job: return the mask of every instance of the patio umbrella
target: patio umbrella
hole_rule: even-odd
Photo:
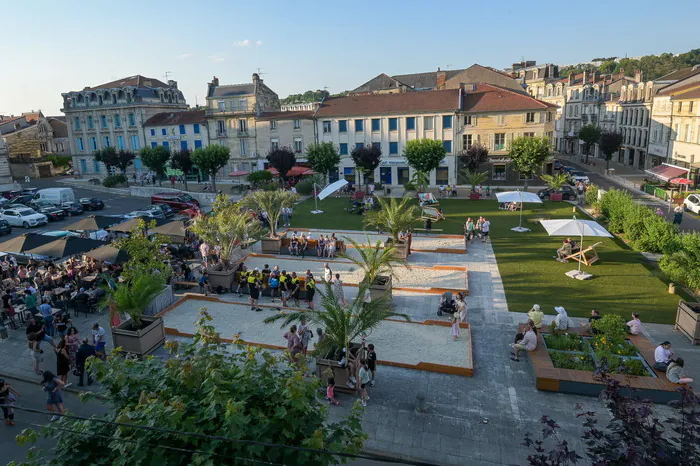
[[[542,203],[542,201],[537,194],[529,192],[524,192],[517,190],[519,191],[500,192],[496,194],[498,201],[503,203],[514,202],[520,203],[520,215],[519,226],[511,229],[512,231],[521,232],[531,231],[530,229],[522,227],[522,221],[523,203],[527,202],[530,203]]]
[[[124,221],[124,219],[117,217],[91,215],[62,228],[60,230],[75,231],[96,231],[105,229]]]
[[[149,234],[160,234],[168,236],[178,241],[183,242],[186,235],[186,231],[185,226],[183,221],[179,220],[175,220],[157,227],[149,231]]]
[[[247,175],[251,174],[250,173],[250,172],[243,170],[235,170],[237,171],[230,172],[228,176],[233,177],[239,177]]]
[[[293,166],[287,173],[287,177],[291,177],[311,175],[316,174],[316,172],[307,167],[299,166]],[[273,167],[269,167],[267,170],[275,176],[279,176],[278,170]]]
[[[102,241],[69,236],[60,238],[33,249],[27,251],[27,253],[52,257],[58,259],[86,252],[107,244]]]
[[[573,219],[549,220],[541,220],[540,223],[546,230],[549,236],[580,236],[580,251],[584,250],[583,244],[584,236],[593,237],[614,237],[607,230],[596,222],[591,220],[579,220],[574,215]],[[581,271],[581,260],[579,260],[578,271],[570,271],[566,275],[577,272],[569,276],[574,277],[585,273]]]
[[[107,229],[110,231],[124,233],[130,233],[138,224],[139,220],[144,220],[148,225],[152,221],[156,221],[156,227],[170,222],[170,220],[157,218],[143,217],[136,217]]]
[[[97,260],[117,265],[127,261],[130,257],[126,251],[110,245],[106,245],[90,251],[86,252],[85,255],[94,259]]]
[[[41,246],[56,240],[56,237],[52,236],[32,233],[26,233],[4,242],[0,243],[0,251],[11,253],[21,253]]]
[[[685,185],[687,191],[689,188],[689,186],[694,184],[692,180],[685,178],[674,178],[668,181],[670,182],[668,183],[680,185]]]

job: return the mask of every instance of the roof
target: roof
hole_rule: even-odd
[[[662,164],[648,170],[645,170],[646,173],[658,178],[663,181],[667,181],[671,179],[683,176],[688,174],[689,170],[684,168],[674,166],[665,164]]]
[[[315,114],[319,117],[376,115],[381,114],[397,114],[431,112],[453,112],[459,110],[460,106],[459,98],[461,90],[455,89],[445,90],[386,94],[356,95],[326,99]]]
[[[460,69],[458,70],[449,70],[426,72],[392,76],[392,78],[414,89],[437,89],[437,73],[441,72],[445,72],[445,81],[464,71],[464,69]]]
[[[684,85],[680,85],[683,84],[679,82],[672,84],[670,84],[662,88],[658,93],[658,95],[663,95],[676,96],[679,94],[683,94],[696,89],[696,88],[700,87],[700,81],[696,80]],[[677,96],[680,98],[689,98],[685,96],[682,97]]]
[[[695,66],[687,68],[679,69],[658,78],[654,81],[679,81],[695,75],[700,73],[700,67]]]
[[[681,93],[673,93],[671,100],[700,99],[700,83],[695,83],[695,88],[685,91]]]
[[[259,117],[257,117],[257,120],[279,120],[302,119],[309,119],[313,118],[314,111],[279,111],[275,112],[265,112]]]
[[[156,114],[149,118],[144,124],[144,126],[162,126],[199,123],[201,124],[205,122],[204,116],[205,112],[204,110],[197,110],[195,111],[165,112]]]
[[[549,109],[558,107],[558,106],[509,89],[489,84],[482,83],[475,85],[477,89],[466,91],[463,98],[463,112],[472,113],[496,112]]]
[[[64,120],[52,117],[50,117],[47,119],[54,132],[54,138],[67,138],[68,134],[67,125]]]
[[[624,73],[612,74],[603,74],[599,75],[599,79],[594,80],[595,76],[593,72],[587,72],[587,84],[601,84],[606,82],[610,83],[624,78],[637,82],[634,78],[626,76]],[[576,73],[574,76],[574,80],[573,85],[580,85],[584,84],[583,79],[583,73]],[[570,82],[570,77],[567,77],[560,79],[559,82],[568,83]]]
[[[140,75],[135,75],[99,85],[97,86],[87,88],[83,90],[90,90],[107,89],[125,87],[148,88],[166,88],[171,87],[159,80],[152,78],[145,77]]]
[[[231,97],[255,94],[255,83],[243,83],[245,84],[222,85],[212,86],[209,97],[221,98],[224,97]]]

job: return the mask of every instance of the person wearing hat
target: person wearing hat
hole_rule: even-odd
[[[557,313],[557,317],[555,318],[556,330],[566,330],[573,326],[573,323],[569,317],[564,307],[557,306],[554,308]]]
[[[536,329],[541,329],[542,325],[544,314],[541,310],[539,304],[534,304],[532,308],[528,313],[529,320],[532,320]]]
[[[654,369],[665,372],[668,368],[669,364],[672,360],[674,354],[671,348],[671,343],[668,341],[664,341],[656,348],[654,353],[655,359]]]

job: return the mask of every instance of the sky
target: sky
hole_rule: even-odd
[[[700,46],[700,28],[696,27],[700,11],[699,0],[675,0],[668,7],[658,1],[638,0],[632,3],[591,0],[584,2],[519,1],[475,2],[467,0],[417,1],[261,0],[257,1],[219,0],[74,1],[36,0],[29,2],[1,1],[0,6],[0,29],[5,43],[0,64],[0,114],[6,115],[41,109],[45,115],[61,115],[62,93],[138,74],[163,80],[166,73],[177,82],[190,105],[204,104],[207,84],[215,74],[223,85],[250,82],[252,73],[260,70],[262,79],[281,97],[323,87],[332,93],[354,88],[380,73],[395,74],[464,68],[476,63],[502,69],[523,58],[543,63],[571,64],[602,56],[635,56],[665,52],[680,53]]]

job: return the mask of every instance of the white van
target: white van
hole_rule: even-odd
[[[75,194],[71,188],[48,188],[37,191],[35,198],[41,200],[46,201],[56,206],[61,205],[66,202],[75,202]]]

